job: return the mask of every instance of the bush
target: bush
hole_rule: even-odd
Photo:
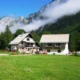
[[[55,55],[55,53],[52,54]]]
[[[34,52],[37,54],[40,54],[39,51]]]
[[[47,52],[43,52],[43,54],[47,54]]]

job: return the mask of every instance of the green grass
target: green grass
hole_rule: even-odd
[[[0,54],[11,54],[13,52],[2,50],[0,50]]]
[[[15,55],[23,55],[27,54],[26,55],[31,53],[25,53],[15,52],[10,51],[0,50],[0,54],[4,54]]]
[[[72,56],[55,56],[51,55],[53,56],[45,55],[35,55],[31,56],[0,56],[0,80],[80,80],[80,57]]]

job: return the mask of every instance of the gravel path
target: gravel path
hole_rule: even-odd
[[[0,54],[0,56],[8,56],[10,54]]]

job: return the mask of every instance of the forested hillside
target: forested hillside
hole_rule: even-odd
[[[45,26],[44,27],[42,31],[41,30],[39,34],[38,31],[39,33],[39,29],[37,32],[40,36],[41,35],[46,32],[48,33],[55,34],[64,34],[69,33],[70,35],[70,49],[71,51],[80,50],[80,13],[78,13],[78,14],[70,16],[66,16],[60,19],[55,23],[53,24],[49,24]]]

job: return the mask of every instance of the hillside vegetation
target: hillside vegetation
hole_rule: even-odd
[[[41,35],[47,31],[48,33],[55,34],[70,34],[70,50],[73,51],[80,50],[80,13],[78,13],[78,14],[70,16],[66,16],[60,19],[55,23],[46,25],[47,26],[44,26],[43,30],[38,34]],[[37,33],[39,32],[38,30]]]

